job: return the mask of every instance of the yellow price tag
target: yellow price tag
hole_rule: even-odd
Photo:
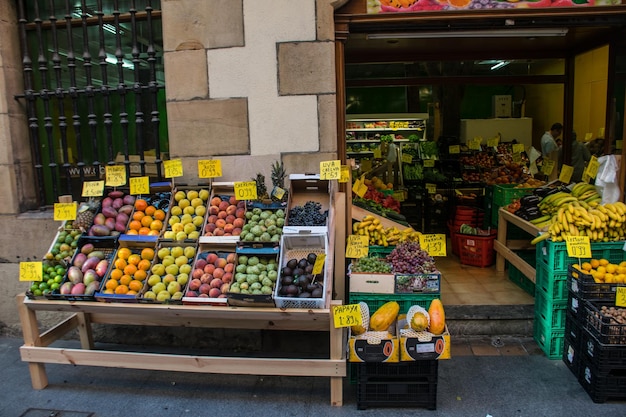
[[[68,221],[76,219],[77,209],[77,205],[75,201],[71,203],[54,203],[54,210],[53,219],[56,221]]]
[[[437,190],[437,186],[436,184],[428,183],[426,185],[427,190],[429,194],[436,194]]]
[[[593,136],[594,135],[590,132],[589,132],[587,133],[586,133],[584,138],[585,142],[588,142],[592,140]]]
[[[373,149],[373,158],[382,158],[382,152],[380,147],[376,147],[378,148]]]
[[[456,189],[454,190],[457,195],[462,196],[463,196],[463,192],[459,191],[461,190]]]
[[[566,244],[567,252],[569,257],[582,258],[590,259],[592,256],[591,251],[590,240],[588,236],[566,236]]]
[[[589,176],[591,178],[595,178],[597,174],[599,167],[599,165],[598,160],[596,156],[592,156],[585,170],[585,174]]]
[[[413,159],[413,156],[409,154],[403,153],[402,156],[402,162],[405,163],[412,163]]]
[[[626,307],[626,287],[617,287],[616,290],[616,294],[615,305],[619,307]]]
[[[403,190],[395,190],[392,195],[394,199],[395,199],[400,202],[403,202],[405,199],[404,195],[405,195]]]
[[[481,146],[480,146],[482,141],[482,137],[475,137],[471,139],[470,140],[468,146],[470,150],[481,150]]]
[[[282,200],[283,196],[284,196],[286,191],[283,188],[276,186],[272,189],[271,196],[274,197],[279,200]]]
[[[150,188],[149,179],[148,175],[143,177],[131,177],[129,181],[130,187],[130,195],[146,195],[150,193]]]
[[[515,153],[521,153],[525,151],[525,147],[524,144],[513,144],[512,147],[512,152]]]
[[[172,178],[179,177],[183,176],[183,168],[181,159],[174,159],[172,160],[168,160],[163,162],[164,166],[164,178]]]
[[[571,177],[573,173],[573,167],[568,165],[563,164],[561,170],[559,177],[559,181],[566,184],[569,184],[571,180]]]
[[[368,189],[367,185],[366,185],[363,183],[362,182],[359,186],[359,187],[356,194],[360,197],[363,198],[363,196],[367,193]]]
[[[20,262],[19,267],[19,281],[43,281],[43,269],[42,262]]]
[[[312,274],[315,275],[322,274],[326,256],[326,254],[318,254],[316,258],[316,260],[313,267]]]
[[[425,159],[423,162],[423,166],[426,167],[431,167],[431,168],[435,166],[435,160],[431,159]]]
[[[339,181],[339,183],[345,183],[349,182],[350,178],[350,167],[347,165],[341,165],[341,175]]]
[[[358,235],[349,235],[347,241],[345,257],[357,259],[362,258],[368,256],[369,248],[369,240],[368,236]]]
[[[620,150],[623,148],[623,140],[616,140],[615,143],[615,149]]]
[[[245,182],[234,182],[234,191],[236,199],[241,201],[250,200],[255,200],[258,198],[257,193],[256,181],[249,181]]]
[[[460,152],[460,145],[452,145],[450,146],[449,147],[449,153],[452,154],[459,154]]]
[[[333,319],[335,328],[348,327],[362,324],[361,312],[361,308],[360,304],[352,304],[348,305],[341,305],[333,307]]]
[[[330,161],[324,161],[320,162],[320,180],[339,180],[341,176],[341,164],[339,160],[332,160]]]
[[[487,142],[488,147],[497,147],[500,141],[500,138],[498,137],[493,137],[495,138],[488,139]]]
[[[512,161],[515,163],[521,163],[522,160],[521,153],[517,152],[512,154]]]
[[[104,189],[105,181],[87,181],[83,183],[82,197],[99,197],[103,195]]]
[[[447,256],[446,241],[446,234],[426,234],[424,235],[420,235],[420,246],[431,256]]]
[[[112,166],[106,166],[105,170],[106,186],[113,187],[121,186],[125,185],[127,181],[126,176],[126,170],[124,166],[120,165],[116,165]]]
[[[199,178],[210,178],[221,177],[222,173],[221,160],[217,159],[218,160],[198,160],[198,174]]]
[[[555,161],[551,160],[547,158],[544,158],[542,168],[542,173],[549,176],[553,171],[554,168],[556,164]]]

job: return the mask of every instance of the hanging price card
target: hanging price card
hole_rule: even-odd
[[[104,189],[105,181],[87,181],[83,183],[82,197],[99,197],[103,195]]]
[[[591,253],[590,240],[588,236],[566,236],[566,245],[568,256],[578,258],[590,258],[592,257]]]
[[[425,235],[420,235],[420,246],[431,256],[447,256],[446,241],[446,234],[427,234]]]
[[[106,166],[105,170],[106,182],[106,186],[113,187],[121,186],[125,185],[127,181],[126,176],[126,170],[124,166],[120,165],[115,165],[113,166]]]
[[[475,137],[471,139],[470,138],[468,145],[469,149],[472,150],[481,150],[481,146],[480,145],[482,141],[482,137]]]
[[[623,147],[623,140],[616,140],[615,143],[615,147],[617,150],[621,150]]]
[[[542,173],[549,176],[552,172],[555,166],[555,161],[545,158],[544,157],[542,168]]]
[[[198,160],[198,174],[199,178],[210,178],[221,177],[222,173],[221,160]]]
[[[373,158],[382,158],[382,152],[380,147],[377,147],[373,149]]]
[[[347,183],[350,179],[350,167],[347,165],[341,165],[341,175],[339,181],[339,183]]]
[[[592,156],[585,170],[585,174],[586,174],[591,178],[595,178],[597,174],[599,167],[599,165],[597,157],[593,156]]]
[[[331,161],[324,161],[320,162],[320,180],[339,180],[341,176],[341,164],[339,160],[333,160]]]
[[[360,304],[352,304],[348,305],[333,306],[333,319],[335,328],[348,327],[362,324],[361,312],[361,308]]]
[[[174,159],[172,160],[168,160],[163,162],[164,166],[164,174],[165,178],[172,178],[179,177],[183,176],[183,168],[181,159]]]
[[[521,156],[522,155],[518,152],[512,154],[512,161],[515,163],[521,163],[522,160]]]
[[[427,190],[429,194],[436,194],[437,190],[437,186],[436,184],[428,183],[425,185]]]
[[[345,258],[350,258],[357,259],[365,257],[368,255],[369,247],[369,240],[368,236],[358,235],[349,235],[347,241]]]
[[[460,152],[460,145],[452,145],[450,146],[449,147],[449,153],[452,154],[459,154]]]
[[[392,195],[394,199],[395,199],[400,202],[406,201],[405,200],[405,194],[403,190],[395,190]]]
[[[274,197],[279,200],[282,200],[283,196],[284,196],[286,191],[282,188],[278,186],[276,186],[272,189],[271,196]]]
[[[568,165],[563,164],[561,170],[559,177],[559,181],[566,184],[569,184],[571,180],[571,177],[573,173],[573,167]]]
[[[409,154],[403,153],[401,159],[403,163],[412,163],[413,159],[413,156]]]
[[[237,200],[257,200],[257,189],[255,181],[248,181],[246,182],[234,182],[234,188],[235,196]]]
[[[425,159],[423,162],[423,166],[426,167],[434,167],[435,165],[435,160],[431,159]]]
[[[353,186],[352,189],[355,194],[360,197],[363,198],[368,189],[366,185],[358,179]]]
[[[585,134],[584,141],[587,142],[588,142],[592,140],[593,134],[590,132],[589,132]]]
[[[626,287],[617,287],[616,290],[616,296],[615,305],[619,307],[626,307]]]
[[[149,176],[145,176],[143,177],[131,177],[129,181],[130,187],[130,195],[137,195],[148,194],[150,193]]]
[[[500,138],[498,137],[493,137],[495,138],[488,139],[487,142],[488,147],[497,147],[500,141]]]
[[[312,272],[313,275],[322,274],[326,256],[326,254],[318,254],[315,261]]]
[[[42,262],[20,262],[19,267],[19,281],[43,281],[43,269]]]
[[[70,203],[54,203],[54,210],[53,219],[56,221],[62,221],[75,220],[76,218],[77,206],[75,202]]]
[[[513,144],[512,147],[512,152],[515,153],[521,153],[525,151],[525,149],[524,144]]]

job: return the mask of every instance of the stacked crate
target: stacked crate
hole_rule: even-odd
[[[626,320],[615,320],[608,309],[621,305],[626,305],[626,300],[621,300],[618,295],[618,287],[624,287],[624,284],[616,284],[596,283],[592,276],[570,266],[567,274],[568,298],[564,349],[562,359],[594,402],[602,403],[610,399],[617,400],[626,400]]]

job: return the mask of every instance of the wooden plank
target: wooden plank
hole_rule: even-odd
[[[352,205],[351,211],[352,219],[355,220],[360,221],[367,215],[372,215],[380,220],[383,227],[387,228],[392,227],[396,227],[401,230],[408,228],[408,226],[398,223],[385,217],[380,216],[372,212],[357,206]]]
[[[500,227],[500,222],[503,217],[508,223],[511,223],[526,231],[532,236],[531,239],[537,236],[540,230],[533,224],[523,219],[508,211],[501,207],[498,212],[499,214],[499,222],[498,227]]]
[[[41,346],[41,339],[38,328],[36,313],[26,307],[25,302],[26,298],[24,293],[20,293],[16,298],[23,336],[26,345],[31,346]],[[31,384],[34,389],[43,389],[48,385],[48,381],[44,363],[29,363],[28,366],[31,379]]]
[[[312,359],[295,359],[204,356],[99,350],[91,350],[22,346],[20,352],[23,361],[75,365],[112,367],[127,369],[141,369],[163,371],[174,371],[204,373],[255,375],[312,376],[321,377],[336,377],[340,378],[346,376],[346,360]]]
[[[83,313],[77,313],[78,324],[78,330],[82,349],[94,349],[94,343],[90,319],[90,315]]]
[[[536,270],[514,252],[506,246],[500,241],[494,241],[494,250],[505,259],[507,260],[534,283],[536,282]]]
[[[329,318],[330,338],[330,360],[340,360],[344,362],[344,370],[347,365],[345,361],[345,344],[343,344],[345,328],[335,328],[332,313]],[[331,392],[330,394],[332,406],[342,406],[343,404],[342,396],[343,390],[343,379],[339,377],[330,377],[330,386]],[[342,304],[342,302],[338,300],[334,300],[331,305],[331,308]]]
[[[77,327],[79,324],[76,314],[73,314],[53,327],[41,334],[41,346],[47,346],[49,345]]]

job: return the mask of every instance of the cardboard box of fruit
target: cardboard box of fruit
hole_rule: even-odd
[[[192,240],[197,241],[203,231],[208,211],[208,207],[210,196],[209,187],[193,186],[178,186],[173,191],[172,202],[167,223],[162,237],[167,240],[178,241]]]
[[[183,291],[184,295],[182,299],[183,304],[225,306],[227,305],[227,292],[233,279],[237,257],[234,243],[228,244],[203,244],[201,243],[198,248],[187,285]]]
[[[399,362],[400,355],[399,340],[397,336],[389,332],[383,331],[369,331],[356,336],[351,334],[348,340],[348,362],[377,362],[394,363]]]
[[[290,186],[287,211],[287,216],[283,230],[285,234],[293,233],[297,233],[304,230],[313,233],[321,234],[328,233],[329,215],[332,204],[333,184],[337,181],[321,180],[319,175],[297,174],[292,174],[289,176]]]
[[[241,241],[236,248],[237,260],[235,267],[235,273],[227,293],[228,304],[234,306],[261,307],[275,307],[273,296],[274,289],[278,278],[278,257],[280,252],[278,246],[265,246],[255,247],[245,246]]]
[[[214,183],[212,187],[212,192],[208,204],[208,211],[202,233],[199,239],[199,244],[207,243],[212,244],[216,243],[235,244],[240,240],[240,236],[246,220],[245,216],[246,210],[246,206],[245,201],[239,201],[235,198],[234,187],[234,183]]]

